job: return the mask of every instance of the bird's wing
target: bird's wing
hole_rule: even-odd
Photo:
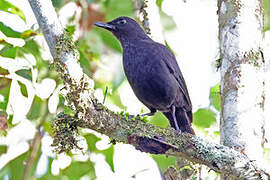
[[[157,43],[156,43],[159,48],[156,48],[160,50],[159,52],[158,52],[162,59],[165,63],[169,70],[177,81],[179,83],[180,89],[183,94],[185,98],[187,103],[184,107],[185,110],[187,111],[191,111],[192,107],[192,105],[187,88],[185,81],[182,74],[175,57],[171,51],[165,46],[161,44]]]

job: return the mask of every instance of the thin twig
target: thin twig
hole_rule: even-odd
[[[48,107],[46,104],[45,109],[46,107],[46,112],[44,116],[43,115],[42,120],[37,127],[37,131],[31,144],[30,149],[31,152],[25,166],[23,177],[23,180],[28,180],[32,170],[34,162],[35,162],[36,158],[36,156],[40,147],[42,136],[41,128],[45,122],[49,113],[47,106]],[[46,103],[47,105],[47,102],[43,102]]]

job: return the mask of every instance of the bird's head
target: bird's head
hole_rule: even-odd
[[[111,21],[106,23],[102,22],[96,22],[94,25],[105,29],[110,31],[111,32],[123,43],[127,42],[131,40],[135,40],[139,39],[148,38],[148,37],[138,23],[134,20],[128,17],[121,16],[123,17],[119,17]]]

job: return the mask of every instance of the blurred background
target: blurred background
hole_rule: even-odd
[[[60,91],[63,87],[62,81],[51,63],[52,59],[51,55],[27,0],[0,0],[0,179],[6,180],[17,179],[74,179],[86,180],[90,179],[107,180],[125,180],[134,179],[138,180],[153,179],[157,180],[161,179],[160,173],[164,172],[169,166],[177,167],[180,163],[173,157],[168,157],[161,155],[152,155],[140,152],[132,146],[119,143],[112,145],[108,137],[88,129],[79,129],[78,143],[83,150],[74,150],[70,153],[56,154],[51,146],[53,133],[51,125],[57,113],[61,112],[72,113],[66,106]],[[216,66],[219,59],[217,0],[211,0],[149,0],[147,9],[150,29],[152,38],[168,46],[175,54],[186,81],[193,105],[194,121],[194,127],[197,135],[219,143],[219,117],[220,107],[219,84],[219,73]],[[107,88],[105,105],[110,109],[116,112],[124,111],[134,115],[147,112],[149,110],[139,102],[133,93],[124,75],[122,65],[122,50],[118,41],[107,31],[94,27],[93,23],[99,21],[109,21],[120,16],[128,16],[138,20],[142,19],[140,11],[143,1],[127,0],[52,0],[62,25],[66,27],[67,32],[74,41],[80,54],[80,64],[86,74],[94,80],[96,97],[102,102]],[[188,179],[217,179],[219,175],[203,166],[197,166],[195,171],[193,166],[183,165]],[[160,113],[156,113],[156,115],[147,119],[149,123],[164,127],[169,125],[167,119]],[[270,27],[270,0],[264,0],[265,14],[265,37],[269,36],[267,31]],[[265,146],[265,159],[270,161],[270,147],[268,142]],[[187,173],[193,171],[193,175]]]

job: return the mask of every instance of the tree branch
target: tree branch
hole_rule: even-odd
[[[270,174],[258,166],[244,155],[230,148],[217,144],[208,141],[189,134],[183,134],[179,135],[174,129],[165,129],[148,124],[138,119],[134,120],[126,120],[126,116],[117,114],[111,111],[98,102],[93,95],[93,81],[83,74],[82,70],[77,62],[78,59],[77,52],[72,43],[64,37],[64,31],[59,22],[50,0],[29,0],[40,27],[49,46],[56,65],[64,81],[66,89],[66,99],[74,112],[79,119],[75,124],[81,127],[93,129],[118,141],[131,144],[141,151],[157,154],[163,154],[185,158],[193,162],[204,164],[217,172],[241,179],[270,179]]]
[[[30,152],[29,158],[26,163],[25,166],[23,178],[23,180],[26,180],[30,178],[31,172],[33,168],[33,165],[37,157],[37,154],[41,144],[42,134],[41,127],[45,122],[49,113],[48,108],[48,106],[45,106],[46,110],[46,113],[42,116],[42,120],[37,127],[37,132],[35,134],[34,138],[31,143],[30,148],[31,154]]]

